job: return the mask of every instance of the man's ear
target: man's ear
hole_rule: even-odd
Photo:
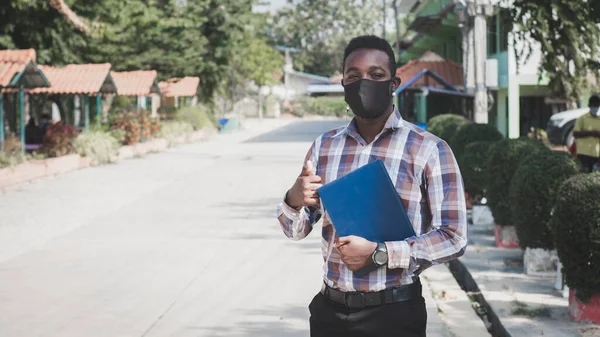
[[[400,78],[396,76],[393,79],[392,84],[392,88],[394,92],[398,89],[401,83],[402,83]]]

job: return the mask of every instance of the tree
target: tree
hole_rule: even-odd
[[[81,62],[80,52],[86,46],[86,36],[61,13],[51,6],[51,1],[39,1],[13,0],[0,3],[0,49],[23,49],[32,48],[36,49],[38,62],[43,64],[58,65]]]
[[[511,11],[516,27],[514,34],[515,40],[523,41],[522,45],[515,45],[515,53],[519,62],[526,61],[532,54],[532,45],[525,42],[532,39],[541,45],[542,58],[539,71],[541,79],[544,74],[549,80],[549,86],[555,96],[565,98],[572,102],[581,101],[581,93],[586,89],[588,81],[588,74],[593,74],[597,79],[600,66],[599,61],[600,45],[600,6],[597,1],[587,0],[574,1],[554,0],[515,0]]]
[[[300,52],[294,55],[294,65],[296,69],[325,76],[330,76],[342,70],[342,66],[344,47],[352,37],[367,34],[381,34],[381,22],[380,1],[376,0],[288,0],[290,6],[284,8],[271,18],[267,32],[271,41],[275,44],[298,48]]]

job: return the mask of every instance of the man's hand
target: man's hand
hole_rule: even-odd
[[[300,175],[290,190],[288,191],[286,201],[289,206],[295,208],[299,208],[305,206],[320,206],[320,200],[317,191],[322,185],[320,176],[314,175],[313,170],[312,163],[309,159],[304,166]]]
[[[343,261],[347,268],[354,272],[363,268],[372,263],[372,255],[377,247],[377,243],[369,241],[361,237],[355,236],[346,236],[339,239],[335,246],[339,251]]]

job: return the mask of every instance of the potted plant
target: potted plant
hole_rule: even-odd
[[[559,188],[564,181],[581,172],[581,166],[569,153],[553,151],[536,151],[525,159],[516,171],[511,183],[509,197],[512,206],[512,222],[515,226],[519,244],[521,248],[525,249],[524,260],[524,269],[526,274],[538,276],[553,276],[556,272],[557,257],[550,225],[551,212],[556,200]]]
[[[489,154],[486,164],[486,177],[485,181],[487,200],[495,221],[495,239],[498,247],[509,248],[519,248],[515,228],[512,222],[512,207],[509,196],[510,185],[514,175],[522,160],[535,151],[552,151],[541,143],[527,138],[519,139],[506,139],[496,142],[490,147]]]
[[[569,314],[575,321],[591,321],[595,323],[600,323],[600,187],[600,171],[589,174],[580,174],[573,177],[564,182],[559,190],[551,221],[551,225],[554,241],[569,290]]]
[[[472,223],[475,225],[493,225],[493,218],[490,209],[486,204],[485,193],[485,179],[486,163],[489,150],[493,142],[485,141],[479,141],[467,145],[463,154],[458,159],[457,158],[464,182],[465,191],[474,201],[472,205]]]

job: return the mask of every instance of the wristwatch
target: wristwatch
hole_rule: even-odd
[[[386,243],[380,242],[382,243],[378,243],[377,247],[373,253],[372,255],[372,259],[374,263],[378,266],[382,266],[388,263],[388,255],[387,248],[385,244]]]

